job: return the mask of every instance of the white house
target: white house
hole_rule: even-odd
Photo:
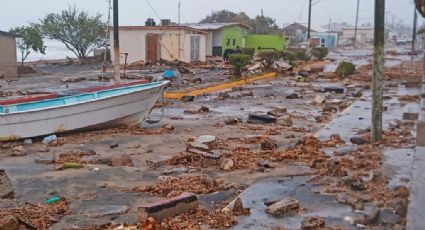
[[[120,38],[120,54],[128,53],[128,58],[127,62],[130,63],[141,61],[153,63],[161,59],[170,61],[179,60],[185,62],[202,61],[206,61],[206,32],[185,26],[170,25],[170,26],[119,26]],[[111,32],[111,55],[114,56],[113,29]],[[121,64],[123,64],[125,60],[121,57]]]
[[[360,44],[369,43],[373,41],[374,37],[374,28],[372,27],[358,27],[357,31],[356,42],[356,43]],[[353,40],[355,35],[355,28],[353,27],[344,27],[346,28],[342,28],[342,37],[340,38],[347,40]]]

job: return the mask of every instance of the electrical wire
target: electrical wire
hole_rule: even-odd
[[[146,1],[148,5],[156,16],[158,17],[159,21],[161,21],[161,18],[158,13],[151,4],[149,0],[146,0]]]

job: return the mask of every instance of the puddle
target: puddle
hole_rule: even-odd
[[[245,207],[251,208],[251,215],[238,218],[238,225],[231,229],[244,229],[269,230],[271,227],[280,226],[286,229],[300,229],[301,223],[304,216],[318,216],[326,219],[326,227],[343,227],[350,229],[352,226],[343,220],[345,216],[353,215],[351,207],[337,203],[335,196],[331,195],[320,195],[313,192],[313,185],[306,183],[307,177],[301,177],[289,178],[260,181],[247,188],[243,193],[241,197]],[[306,208],[306,214],[291,216],[274,217],[269,215],[265,212],[266,208],[264,204],[265,201],[281,200],[287,197],[291,197],[299,200],[301,208]]]

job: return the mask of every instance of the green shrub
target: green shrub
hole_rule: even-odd
[[[253,57],[255,53],[255,48],[242,48],[242,50],[243,54],[248,55],[251,57]]]
[[[273,65],[274,61],[276,61],[285,56],[283,51],[263,51],[257,54],[257,58],[265,63],[265,67],[268,68],[269,68]]]
[[[324,48],[324,47],[322,48],[313,48],[311,51],[311,55],[314,57],[319,60],[323,60],[329,53],[329,52],[328,48]]]
[[[235,75],[239,77],[240,77],[242,72],[242,68],[246,66],[250,61],[250,57],[249,55],[241,54],[231,54],[229,57],[229,63],[235,67]]]
[[[293,56],[290,58],[293,58],[293,61],[309,61],[311,58],[306,49],[298,48],[289,48],[288,50],[287,48],[287,53],[292,53],[289,55]]]
[[[345,78],[349,76],[350,75],[354,74],[356,71],[356,67],[353,63],[349,62],[341,62],[338,66],[336,70],[336,72],[340,77]]]

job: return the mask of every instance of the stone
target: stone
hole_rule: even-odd
[[[325,226],[325,221],[323,218],[317,217],[304,217],[304,218],[302,222],[301,229],[304,230],[314,230],[318,229],[326,227]]]
[[[350,138],[350,141],[352,144],[363,145],[367,144],[368,142],[369,141],[365,140],[365,138],[358,136]]]
[[[196,149],[204,151],[209,151],[210,149],[211,148],[207,145],[203,143],[199,142],[188,142],[187,145],[187,149]]]
[[[320,104],[318,105],[323,104],[326,100],[326,99],[320,95],[317,95],[314,100],[313,99],[314,104]]]
[[[334,151],[334,155],[337,156],[344,156],[352,152],[353,151],[353,147],[348,145],[344,145],[344,146],[339,147]]]
[[[187,152],[196,154],[201,155],[207,158],[214,159],[220,159],[221,155],[219,154],[215,154],[199,150],[200,149],[188,149]]]
[[[128,206],[114,205],[107,205],[105,206],[100,206],[89,209],[85,211],[85,215],[86,213],[88,217],[93,218],[98,218],[113,215],[118,215],[127,213],[130,209]]]
[[[169,124],[164,124],[166,125],[162,126],[162,128],[167,130],[171,131],[175,130],[175,127],[173,125]]]
[[[163,176],[164,175],[179,174],[186,173],[190,170],[189,169],[184,167],[178,167],[176,168],[170,168],[166,169],[163,171],[162,172]]]
[[[260,115],[250,114],[248,118],[248,123],[253,124],[265,124],[276,123],[277,119],[273,117],[266,115]]]
[[[241,121],[237,118],[229,118],[223,122],[225,123],[223,124],[230,125],[236,125]]]
[[[291,94],[285,97],[287,99],[300,99],[304,97],[295,93],[293,94]]]
[[[27,154],[27,149],[22,146],[17,146],[12,149],[12,153],[11,156],[17,156],[15,157],[24,156]]]
[[[210,108],[206,106],[201,106],[201,108],[199,110],[200,113],[206,113],[210,112]]]
[[[35,163],[42,164],[53,164],[54,162],[54,157],[50,156],[41,156],[43,157],[36,158],[34,161]]]
[[[397,224],[401,222],[401,217],[396,213],[394,209],[390,208],[381,208],[379,214],[379,219],[381,223],[386,224],[393,225]]]
[[[293,123],[292,119],[288,116],[283,116],[285,117],[279,117],[277,120],[277,124],[282,126],[289,127],[293,125]]]
[[[200,136],[194,141],[197,142],[208,145],[209,146],[213,144],[216,140],[216,136],[210,135],[204,135]]]
[[[225,171],[229,171],[233,169],[234,165],[234,163],[232,159],[228,158],[224,159],[224,160],[221,165],[221,169]]]
[[[267,113],[267,115],[273,116],[275,117],[279,117],[285,115],[287,113],[287,109],[285,108],[273,108],[272,110]]]
[[[112,149],[119,147],[119,143],[117,142],[113,142],[111,143],[110,143],[109,147]]]
[[[12,215],[6,215],[1,218],[0,219],[0,230],[19,230],[19,223],[17,219]]]
[[[217,98],[217,100],[223,100],[231,98],[231,97],[228,93],[223,92],[219,93],[219,94]]]
[[[115,167],[120,166],[133,166],[133,162],[131,156],[127,154],[117,154],[113,156],[112,156],[108,165],[111,166]]]
[[[158,222],[162,222],[164,219],[174,217],[180,214],[185,213],[198,208],[199,204],[197,197],[193,194],[188,193],[184,193],[180,195],[169,199],[165,199],[150,203],[145,204],[138,208],[137,217],[137,223],[144,223],[146,219],[150,217],[154,218]]]
[[[279,215],[286,214],[299,208],[299,201],[295,199],[291,198],[286,198],[273,204],[267,207],[266,212],[273,215]]]
[[[259,160],[258,162],[257,160],[257,165],[264,168],[274,168],[275,166],[270,164],[270,162],[266,160]]]
[[[193,96],[186,95],[182,97],[181,100],[181,101],[185,103],[189,102],[193,102],[195,98],[194,96]]]
[[[344,88],[335,86],[326,86],[328,87],[324,87],[323,90],[325,92],[334,92],[338,94],[343,94],[344,92]]]
[[[360,90],[356,91],[351,95],[354,97],[359,98],[363,96],[363,92]]]
[[[277,143],[272,140],[269,138],[264,138],[262,142],[261,143],[261,150],[274,150],[278,148],[278,147]]]
[[[12,199],[14,196],[14,189],[12,183],[9,178],[5,170],[4,169],[0,169],[0,199]]]

